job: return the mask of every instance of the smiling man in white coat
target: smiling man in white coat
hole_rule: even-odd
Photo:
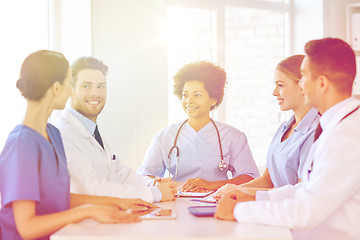
[[[146,201],[154,202],[174,200],[175,184],[168,182],[158,183],[153,187],[153,179],[136,174],[131,168],[120,164],[118,159],[110,152],[109,146],[105,140],[101,138],[97,123],[97,118],[106,104],[106,75],[109,68],[101,61],[92,57],[81,57],[74,62],[72,66],[72,84],[71,107],[67,107],[57,121],[55,125],[60,130],[64,145],[65,151],[68,161],[68,166],[71,178],[71,192],[85,194],[103,196],[111,196],[123,198],[140,198]]]
[[[295,188],[282,187],[268,192],[270,200],[250,201],[246,192],[239,189],[225,194],[219,202],[215,216],[220,219],[231,220],[248,223],[258,223],[286,227],[292,229],[294,239],[319,240],[351,240],[360,239],[360,147],[360,117],[359,102],[351,97],[353,83],[356,73],[355,55],[350,46],[342,40],[333,38],[326,38],[310,41],[305,46],[306,56],[301,67],[303,77],[300,82],[305,98],[305,104],[318,109],[322,115],[319,126],[315,135],[315,141],[310,151],[302,176],[302,182],[297,184]]]

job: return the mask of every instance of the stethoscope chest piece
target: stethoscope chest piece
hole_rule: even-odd
[[[218,169],[221,171],[225,170],[227,167],[227,163],[222,160],[218,163]]]

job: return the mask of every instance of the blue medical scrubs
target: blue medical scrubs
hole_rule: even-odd
[[[282,123],[277,131],[270,145],[267,156],[267,162],[266,166],[269,172],[269,174],[275,188],[290,184],[292,185],[296,184],[301,177],[302,170],[307,156],[309,152],[310,148],[313,143],[315,130],[319,122],[320,116],[317,110],[312,108],[308,112],[294,130],[293,134],[285,140],[281,141],[282,137],[291,126],[295,119],[294,115],[286,122]]]
[[[13,213],[12,202],[18,200],[30,200],[36,202],[36,215],[42,215],[54,213],[69,209],[70,201],[70,180],[62,140],[58,129],[48,123],[47,128],[47,132],[51,142],[46,139],[36,131],[24,125],[18,125],[9,135],[4,148],[0,156],[0,186],[2,202],[2,208],[0,212],[0,221],[2,233],[2,239],[21,239],[16,227]],[[50,239],[48,236],[38,239]]]

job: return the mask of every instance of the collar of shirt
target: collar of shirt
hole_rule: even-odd
[[[323,130],[324,132],[327,128],[331,128],[334,126],[347,114],[356,108],[358,105],[356,101],[353,97],[350,97],[334,105],[325,112],[320,119],[320,123]]]
[[[95,123],[91,120],[86,117],[77,111],[75,110],[71,107],[69,107],[69,111],[80,121],[91,135],[93,135],[96,127],[96,123]]]
[[[295,116],[293,115],[292,115],[289,120],[285,122],[283,128],[282,133],[285,133],[287,130],[292,124],[295,120]],[[296,129],[295,127],[294,132]]]
[[[314,108],[311,108],[306,114],[299,124],[298,125],[294,130],[294,131],[298,131],[300,133],[304,135],[308,133],[308,131],[314,121],[319,115],[318,110]]]
[[[317,109],[313,108],[311,108],[306,114],[299,124],[298,125],[294,130],[294,132],[298,132],[302,134],[303,135],[307,134],[308,131],[311,126],[311,123],[317,118],[319,114]],[[292,124],[295,120],[295,116],[293,115],[284,125],[283,132],[282,130],[283,134]]]

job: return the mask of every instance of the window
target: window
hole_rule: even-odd
[[[16,83],[18,79],[22,62],[29,53],[42,49],[48,49],[48,1],[40,0],[14,0],[12,1],[1,1],[0,6],[0,28],[2,32],[2,36],[0,40],[0,51],[1,53],[0,64],[2,71],[2,85],[0,89],[0,101],[2,104],[2,116],[0,120],[0,145],[2,149],[8,135],[15,125],[20,123],[23,117],[26,105],[24,100],[16,87]]]
[[[228,6],[226,9],[226,66],[228,77],[228,85],[226,97],[225,118],[227,123],[238,128],[246,134],[255,159],[259,165],[264,165],[268,148],[271,140],[283,117],[272,94],[274,87],[273,78],[276,65],[285,55],[285,13],[270,10],[256,9]]]
[[[223,121],[237,128],[246,134],[255,159],[259,167],[263,169],[265,164],[267,151],[271,140],[280,123],[285,120],[286,114],[280,111],[272,94],[274,85],[273,80],[275,68],[278,62],[284,58],[289,47],[287,26],[290,13],[290,5],[283,0],[273,1],[223,1],[219,2],[194,0],[177,2],[168,6],[168,60],[169,92],[169,124],[186,119],[179,101],[173,94],[173,76],[181,66],[187,63],[199,60],[207,60],[220,64],[227,72],[227,84],[224,101],[218,110],[211,116],[218,120]]]
[[[42,49],[47,49],[59,51],[63,53],[71,63],[76,58],[85,55],[91,55],[90,0],[79,0],[75,1],[67,0],[14,0],[0,2],[0,28],[2,32],[2,37],[0,40],[0,51],[2,55],[0,59],[0,65],[3,71],[2,82],[2,86],[0,89],[0,100],[2,103],[2,117],[0,121],[0,145],[2,149],[8,135],[13,128],[22,121],[25,112],[26,102],[16,87],[16,82],[19,77],[21,65],[26,56],[35,51]]]
[[[188,118],[183,111],[178,98],[173,95],[173,80],[172,78],[181,67],[186,64],[198,60],[205,60],[216,61],[216,56],[213,55],[214,43],[214,37],[212,19],[213,21],[213,11],[205,9],[169,7],[167,12],[168,30],[168,65],[169,89],[168,93],[169,105],[169,123],[173,123]]]

